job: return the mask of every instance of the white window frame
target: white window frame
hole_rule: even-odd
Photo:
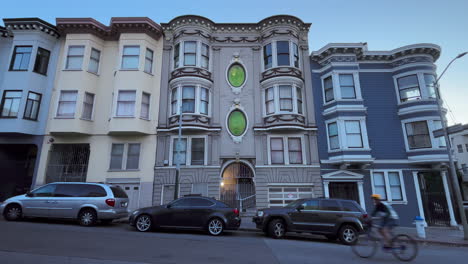
[[[187,145],[186,150],[187,148],[186,157],[186,164],[181,164],[181,166],[207,166],[208,162],[208,137],[207,135],[203,135],[201,136],[184,136],[180,137],[187,140]],[[195,138],[203,138],[205,142],[205,146],[204,161],[203,165],[191,165],[192,145],[192,139],[194,139]],[[172,136],[170,137],[169,158],[169,162],[170,166],[174,166],[176,165],[174,162],[173,157],[174,145],[174,141],[178,141],[178,136]]]
[[[195,109],[194,113],[183,113],[183,115],[199,115],[204,116],[211,117],[212,93],[211,89],[209,87],[199,84],[191,84],[183,83],[172,87],[169,92],[169,109],[170,117],[181,115],[180,114],[182,103],[182,91],[184,86],[195,86]],[[200,112],[201,106],[200,108],[201,100],[201,89],[203,88],[208,90],[208,114],[204,114]],[[172,113],[172,93],[173,89],[177,89],[177,109],[175,114]]]
[[[387,198],[386,202],[390,203],[391,204],[404,204],[406,205],[408,203],[407,198],[405,184],[402,170],[394,169],[388,169],[382,170],[379,169],[375,170],[370,170],[372,193],[375,193],[374,181],[373,176],[374,172],[379,172],[384,174],[385,187],[386,191]],[[389,172],[396,172],[400,175],[399,176],[402,195],[402,200],[399,200],[393,201],[391,191],[389,178],[388,176]]]
[[[108,171],[112,172],[113,171],[140,171],[142,158],[141,160],[143,150],[143,146],[142,142],[111,142],[110,146],[109,155],[108,167]],[[129,145],[132,144],[139,144],[140,146],[140,150],[138,164],[138,169],[127,169],[127,164]],[[122,161],[121,168],[119,169],[111,169],[110,167],[112,155],[112,146],[115,144],[122,144],[124,145]]]
[[[397,104],[402,105],[410,103],[417,101],[422,101],[426,100],[433,101],[438,100],[435,98],[429,98],[429,92],[427,89],[426,83],[425,81],[424,74],[429,74],[433,75],[437,80],[437,76],[435,72],[430,70],[414,70],[416,71],[411,71],[398,74],[393,76],[394,86],[395,88]],[[404,77],[409,76],[411,75],[415,75],[417,76],[421,99],[417,100],[412,100],[404,102],[401,102],[398,83],[398,79]]]
[[[155,57],[154,50],[147,47],[146,46],[145,53],[144,71],[144,72],[149,74],[153,74],[154,58]],[[149,60],[150,66],[150,71],[146,71],[146,66],[148,62]],[[152,54],[151,59],[147,57],[147,52],[150,51],[151,53]]]
[[[263,112],[263,117],[285,114],[289,114],[300,115],[304,116],[305,111],[304,106],[305,97],[304,93],[304,89],[302,85],[299,85],[293,82],[279,82],[274,84],[263,87],[261,92],[262,96]],[[293,107],[292,111],[280,111],[280,99],[279,86],[283,86],[285,85],[291,86],[292,92],[292,105]],[[273,93],[274,109],[273,113],[267,114],[266,103],[266,89],[273,88]],[[302,113],[299,113],[298,109],[297,96],[297,92],[298,88],[302,94]]]
[[[141,45],[137,44],[123,44],[121,47],[120,61],[119,68],[122,71],[136,71],[140,70],[141,60],[142,53],[141,50]],[[138,47],[139,50],[138,57],[138,63],[136,68],[124,68],[123,65],[124,51],[125,47],[134,47],[134,48]],[[137,55],[124,55],[127,56],[137,56]],[[145,50],[146,52],[146,49]]]
[[[117,118],[135,118],[136,114],[137,114],[136,109],[138,101],[139,96],[138,95],[137,90],[133,90],[121,89],[123,90],[118,90],[114,99],[114,106],[115,104],[114,111],[114,117]],[[132,116],[121,116],[117,115],[118,103],[118,98],[119,94],[121,91],[124,92],[135,92],[135,101],[134,105],[133,114]]]
[[[337,152],[342,151],[370,151],[370,148],[366,123],[366,117],[340,117],[332,119],[325,121],[326,132],[327,140],[327,148],[329,153]],[[348,146],[345,125],[345,121],[360,121],[361,135],[363,146],[362,148],[350,147]],[[335,122],[337,123],[338,131],[338,139],[340,147],[337,149],[331,149],[330,146],[328,127],[329,124]]]
[[[334,70],[322,76],[321,77],[321,85],[323,105],[327,105],[339,101],[343,102],[354,101],[363,101],[360,83],[359,72],[356,70]],[[341,91],[341,87],[339,77],[340,73],[341,74],[353,75],[354,86],[356,98],[342,98]],[[334,99],[326,103],[324,80],[332,75],[333,93]]]
[[[95,104],[96,96],[94,93],[86,92],[85,92],[83,97],[83,101],[81,115],[81,119],[89,121],[93,121],[94,119]],[[90,119],[88,119],[83,117],[85,106],[86,93],[87,94],[89,94],[93,96],[93,100],[92,104],[91,115]]]
[[[292,166],[305,165],[307,164],[306,160],[306,156],[305,141],[304,135],[300,134],[301,135],[287,134],[269,134],[271,135],[267,135],[267,149],[268,163],[269,165],[278,166],[284,166],[288,165]],[[295,164],[290,164],[289,159],[289,153],[288,138],[300,138],[301,140],[302,163]],[[284,164],[272,164],[271,157],[271,144],[270,142],[271,138],[282,138],[283,140],[283,158]]]
[[[88,72],[98,75],[100,74],[101,67],[100,66],[102,55],[102,51],[94,47],[91,47],[89,55],[88,70]],[[92,58],[92,54],[93,50],[99,52],[99,56],[97,60],[97,70],[98,71],[94,72],[90,70],[91,61],[95,59]]]
[[[406,152],[418,152],[446,148],[446,146],[440,146],[438,140],[434,135],[433,132],[438,129],[436,127],[434,123],[434,121],[440,121],[440,118],[436,117],[417,117],[419,118],[414,118],[401,120],[401,125],[405,144]],[[426,121],[428,128],[429,134],[431,141],[431,148],[410,149],[409,146],[406,130],[406,123],[418,122],[419,121]]]
[[[140,107],[140,114],[139,112],[140,119],[147,120],[151,120],[151,103],[152,97],[151,93],[146,92],[142,92],[141,94]],[[142,115],[143,103],[143,97],[145,94],[149,96],[148,107],[148,115],[147,117],[143,117]]]
[[[261,66],[262,72],[268,70],[275,68],[282,67],[290,67],[298,69],[301,69],[302,58],[300,45],[296,42],[286,38],[280,38],[264,44],[261,49]],[[279,41],[288,41],[289,43],[289,65],[286,65],[278,66],[277,51],[277,42]],[[266,45],[271,44],[272,50],[272,66],[269,68],[265,68],[264,61],[264,55],[263,50]],[[297,45],[298,47],[298,66],[300,67],[295,67],[294,64],[293,43]]]
[[[87,46],[86,45],[81,43],[76,43],[78,44],[71,44],[67,46],[67,51],[66,55],[64,59],[63,69],[61,70],[70,71],[79,71],[83,70],[83,66],[85,63],[85,58]],[[83,47],[83,55],[79,56],[77,55],[73,55],[71,56],[77,57],[81,57],[82,59],[81,64],[79,68],[67,68],[68,61],[70,49],[72,47]]]
[[[55,118],[66,119],[73,119],[76,117],[76,113],[79,97],[80,95],[78,90],[60,90],[58,94],[57,100],[56,103]],[[61,94],[63,91],[66,92],[76,92],[76,98],[73,118],[72,116],[66,117],[68,116],[62,116],[58,115],[59,108],[60,104],[60,100]]]
[[[211,71],[212,59],[212,51],[211,46],[210,44],[200,40],[195,40],[185,39],[174,44],[174,48],[172,52],[171,53],[171,68],[174,70],[179,68],[188,67],[194,67],[203,69],[209,71]],[[185,43],[186,41],[191,42],[196,42],[196,54],[195,56],[196,60],[195,65],[191,66],[185,66],[184,61],[184,49]],[[202,57],[201,50],[202,52],[202,44],[204,44],[208,46],[208,68],[203,68],[201,63]],[[175,53],[175,49],[177,44],[179,44],[179,59],[178,57],[179,66],[175,68],[174,57]]]

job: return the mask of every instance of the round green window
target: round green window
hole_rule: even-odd
[[[243,112],[239,110],[234,110],[229,114],[228,121],[228,128],[231,134],[235,136],[240,136],[245,132],[247,125],[247,120]]]
[[[246,73],[244,67],[241,65],[237,63],[231,65],[228,71],[228,80],[231,86],[235,87],[239,87],[243,85],[245,81],[246,77]]]

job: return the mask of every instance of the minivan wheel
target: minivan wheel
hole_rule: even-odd
[[[80,225],[85,226],[92,226],[96,224],[97,220],[97,215],[95,211],[91,209],[85,209],[80,212],[78,217],[79,223]]]
[[[138,231],[142,232],[146,232],[152,229],[152,221],[150,216],[146,215],[141,215],[139,216],[138,216],[135,222],[135,226]]]
[[[17,205],[9,205],[5,210],[4,216],[7,221],[17,221],[21,219],[22,217],[22,211],[21,206]]]
[[[339,238],[342,243],[346,245],[352,245],[356,243],[357,242],[358,234],[356,228],[350,225],[345,225],[341,227],[339,233]]]
[[[207,229],[209,234],[215,236],[221,235],[224,230],[224,224],[222,220],[218,218],[212,218],[208,223]]]
[[[284,237],[286,230],[286,228],[283,220],[279,219],[274,219],[269,223],[268,232],[269,236],[270,236],[273,238],[278,239]]]

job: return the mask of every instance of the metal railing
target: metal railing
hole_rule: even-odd
[[[237,199],[239,202],[239,211],[243,213],[244,205],[246,209],[249,208],[254,207],[255,205],[255,198],[256,194],[254,194],[250,196],[243,198],[240,197],[240,195],[239,193]]]

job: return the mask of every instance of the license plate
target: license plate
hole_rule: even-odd
[[[126,202],[121,202],[121,206],[123,207],[127,207],[128,205],[128,203]]]

